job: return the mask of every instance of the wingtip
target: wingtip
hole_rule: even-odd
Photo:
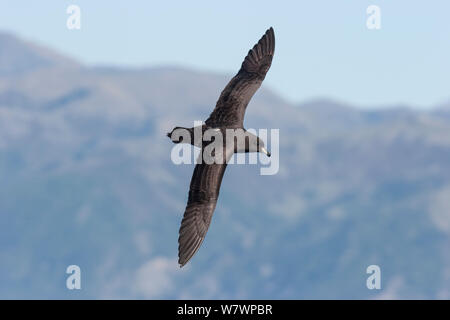
[[[178,253],[178,262],[179,268],[181,268],[185,266],[189,260],[189,258],[187,261],[185,256],[184,258],[180,250],[180,246],[179,244]]]
[[[180,260],[179,258],[178,263],[180,269],[184,267],[188,261],[182,262],[181,263],[181,258]]]
[[[272,37],[273,42],[275,39],[275,37],[274,30],[271,26],[268,31],[268,34],[271,39]]]

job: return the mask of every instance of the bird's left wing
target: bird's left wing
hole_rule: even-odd
[[[243,123],[245,111],[248,104],[254,94],[260,86],[265,77],[267,72],[270,68],[275,48],[275,38],[273,28],[269,28],[266,32],[254,47],[250,50],[245,58],[239,71],[231,80],[224,89],[221,94],[215,108],[208,119],[205,122],[207,125],[214,128],[219,127],[243,127]]]

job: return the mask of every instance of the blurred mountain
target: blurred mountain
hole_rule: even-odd
[[[0,32],[0,75],[12,75],[26,73],[40,68],[57,67],[76,67],[77,63],[71,59],[65,57],[53,51],[35,44],[23,41],[19,39],[10,33]]]
[[[200,251],[185,268],[179,269],[176,262],[178,229],[185,206],[193,165],[174,165],[169,158],[173,146],[164,134],[177,125],[192,126],[194,120],[206,120],[221,91],[231,76],[177,68],[128,69],[111,67],[88,67],[32,43],[23,41],[10,34],[0,34],[0,248],[0,298],[244,298],[263,299],[344,298],[353,299],[450,298],[450,118],[439,108],[425,112],[401,106],[378,110],[364,110],[324,98],[292,106],[264,85],[247,107],[246,128],[276,128],[280,130],[280,169],[277,175],[261,176],[260,165],[229,166],[225,175],[217,208],[207,237]],[[66,268],[72,264],[80,265],[82,272],[82,290],[66,290]],[[382,290],[368,290],[366,268],[373,264],[381,266]]]

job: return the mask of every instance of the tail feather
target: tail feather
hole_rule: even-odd
[[[172,142],[177,144],[182,142],[183,140],[183,136],[179,137],[178,141],[174,141],[172,138],[172,135],[175,130],[180,129],[184,129],[188,130],[186,128],[180,127],[175,127],[172,131],[167,133],[167,135],[172,141]]]

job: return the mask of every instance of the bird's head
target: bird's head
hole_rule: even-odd
[[[246,151],[249,152],[260,152],[265,154],[269,157],[271,156],[270,152],[266,149],[264,141],[257,136],[247,131],[246,133],[247,137],[246,145],[247,144],[249,145],[247,146],[246,147]]]
[[[258,141],[258,152],[259,152],[266,154],[269,158],[271,155],[271,154],[265,147],[264,141],[258,137],[257,139]]]

